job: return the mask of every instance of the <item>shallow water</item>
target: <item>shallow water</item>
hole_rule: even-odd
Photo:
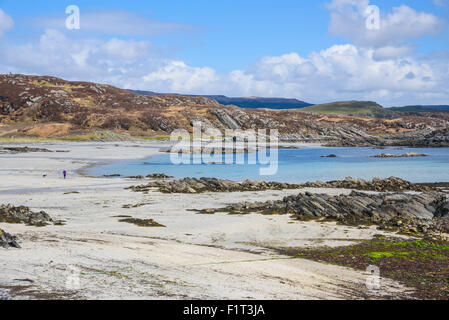
[[[396,147],[380,148],[319,148],[287,149],[279,149],[278,168],[276,175],[262,176],[259,172],[259,168],[267,165],[249,165],[246,160],[244,164],[205,164],[175,165],[171,163],[169,154],[154,156],[144,160],[124,161],[89,169],[88,174],[98,176],[114,174],[125,176],[147,175],[153,173],[164,173],[177,178],[190,177],[212,177],[242,181],[246,179],[299,183],[320,180],[325,181],[343,179],[349,176],[357,178],[371,179],[375,177],[385,177],[396,176],[414,182],[449,182],[449,148],[402,148]],[[423,153],[430,155],[428,157],[410,158],[372,158],[372,156],[382,153],[403,154],[408,152]],[[335,154],[338,158],[321,158],[330,154]]]

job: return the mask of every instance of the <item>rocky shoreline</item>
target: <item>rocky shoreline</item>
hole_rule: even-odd
[[[5,232],[4,230],[0,229],[0,247],[7,248],[11,247],[14,248],[20,248],[20,246],[17,242],[17,237],[11,235]]]
[[[63,150],[58,150],[54,151],[44,148],[40,148],[30,147],[24,146],[26,147],[0,147],[0,153],[16,154],[23,153],[39,152],[46,153],[51,153],[55,152],[60,153],[65,153],[69,151]]]
[[[7,205],[0,205],[0,222],[11,223],[24,223],[31,226],[45,226],[54,223],[58,223],[57,221],[53,221],[53,220],[45,211],[35,212],[31,211],[30,208],[23,206],[16,207],[9,204]]]
[[[415,184],[397,177],[391,177],[383,179],[376,177],[369,181],[363,179],[359,179],[348,177],[346,179],[326,182],[316,181],[318,182],[309,182],[301,185],[304,188],[325,188],[348,189],[366,191],[389,192],[411,191],[422,192],[434,191],[436,190],[433,186],[429,185]]]
[[[411,153],[400,154],[396,154],[384,153],[373,156],[373,158],[400,158],[419,157],[428,157],[428,155],[426,154],[420,154],[411,152]]]
[[[414,184],[402,179],[394,177],[386,178],[375,178],[371,181],[367,181],[363,179],[356,179],[348,177],[344,180],[325,182],[318,181],[301,184],[296,184],[273,182],[246,180],[242,182],[238,182],[230,180],[222,180],[214,178],[186,178],[178,180],[168,180],[154,181],[147,184],[140,185],[127,188],[135,192],[148,192],[155,189],[163,193],[188,193],[192,194],[210,192],[237,192],[254,191],[277,190],[293,189],[314,188],[328,188],[347,189],[371,191],[386,192],[411,191],[423,192],[436,191],[435,187],[428,185]]]
[[[184,178],[184,179],[168,181],[156,181],[143,185],[133,186],[126,188],[136,192],[148,192],[156,187],[161,193],[188,193],[192,194],[210,192],[233,192],[256,191],[274,190],[293,189],[301,188],[301,185],[284,183],[247,180],[241,183],[229,180],[222,180],[214,178]]]
[[[427,129],[389,135],[383,136],[376,136],[364,134],[355,134],[355,133],[343,135],[334,135],[330,140],[322,142],[328,147],[361,147],[382,146],[386,147],[391,146],[399,146],[415,148],[430,148],[449,147],[449,128],[432,130]]]
[[[325,194],[315,194],[308,192],[286,197],[278,201],[254,202],[243,202],[216,209],[208,209],[198,210],[199,214],[213,214],[219,212],[224,212],[232,214],[239,214],[258,213],[270,215],[275,214],[290,214],[293,218],[304,221],[316,219],[335,221],[348,225],[354,225],[373,224],[378,225],[378,229],[393,228],[406,233],[417,234],[423,234],[428,236],[437,237],[445,233],[449,233],[449,202],[446,195],[438,192],[423,193],[418,195],[414,195],[402,193],[394,193],[368,194],[361,192],[354,191],[350,194],[333,196]]]

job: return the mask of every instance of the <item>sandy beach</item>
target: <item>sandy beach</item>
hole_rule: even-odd
[[[201,215],[189,210],[220,207],[240,201],[275,200],[288,195],[306,191],[332,194],[349,193],[348,189],[311,189],[232,193],[180,194],[163,194],[155,191],[145,194],[124,189],[143,182],[124,178],[97,178],[83,175],[86,167],[119,160],[143,159],[156,154],[168,145],[161,142],[73,143],[51,142],[27,144],[29,146],[69,152],[0,154],[0,204],[7,204],[28,206],[34,211],[43,210],[56,220],[64,220],[66,224],[58,226],[34,227],[17,224],[0,223],[0,228],[18,237],[21,249],[0,249],[0,288],[16,299],[254,299],[360,299],[371,297],[365,285],[368,274],[347,268],[281,255],[275,248],[334,246],[350,245],[362,239],[369,239],[382,232],[373,227],[366,229],[338,225],[334,223],[303,222],[292,220],[289,216],[241,215],[216,214]],[[402,298],[407,297],[409,290],[393,280],[382,279],[380,294]],[[166,228],[145,228],[121,222],[119,216],[156,220]],[[79,288],[68,287],[67,282],[74,273],[79,277]],[[68,179],[64,180],[61,173],[64,169],[68,171]]]

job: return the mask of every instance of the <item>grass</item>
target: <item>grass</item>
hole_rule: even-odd
[[[416,288],[415,298],[445,300],[449,299],[449,243],[423,239],[415,240],[404,240],[379,236],[372,240],[365,241],[352,246],[336,248],[302,249],[293,250],[289,249],[284,252],[290,255],[317,261],[329,263],[365,271],[370,264],[379,267],[382,276],[396,280],[403,283],[408,287]]]
[[[357,115],[362,116],[366,115],[371,116],[375,116],[393,113],[389,110],[384,108],[376,103],[372,102],[356,101],[342,101],[344,102],[339,102],[317,105],[305,108],[299,109],[300,112],[313,112],[330,115]]]
[[[147,137],[141,136],[139,137],[135,137],[135,138],[143,140],[148,140],[152,141],[159,140],[170,140],[170,136],[151,136]]]

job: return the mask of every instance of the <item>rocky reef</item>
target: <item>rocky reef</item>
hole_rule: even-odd
[[[417,157],[426,157],[429,155],[425,154],[421,154],[410,152],[411,153],[400,154],[396,154],[384,153],[373,156],[375,158],[398,158]]]
[[[16,154],[21,153],[38,152],[42,152],[49,153],[54,151],[42,148],[24,147],[0,147],[0,153],[7,153]]]
[[[218,209],[208,209],[200,210],[199,213],[206,214],[212,214],[218,212],[227,212],[233,214],[259,213],[266,214],[290,214],[298,220],[304,220],[319,219],[337,221],[347,225],[376,224],[381,229],[390,227],[400,229],[405,232],[433,235],[449,232],[449,203],[446,195],[438,192],[423,193],[418,195],[414,195],[402,193],[392,193],[368,194],[361,192],[354,191],[350,194],[333,196],[325,194],[315,194],[308,192],[286,197],[278,201],[254,202],[255,203],[242,202]]]
[[[119,222],[123,222],[127,223],[134,224],[140,227],[165,227],[165,226],[157,222],[152,219],[148,219],[128,218],[122,218],[124,219],[120,219]]]
[[[302,187],[313,188],[326,188],[349,189],[366,191],[389,192],[409,191],[426,192],[434,190],[436,189],[429,185],[415,184],[397,177],[381,178],[376,177],[369,181],[362,179],[356,179],[348,176],[346,179],[326,182],[316,181],[318,182],[309,182],[302,185]]]
[[[164,181],[155,181],[144,185],[134,186],[127,188],[137,192],[149,192],[151,189],[156,188],[163,193],[191,193],[218,192],[232,192],[257,191],[291,189],[301,188],[301,185],[284,183],[247,180],[242,183],[229,180],[222,180],[214,178],[185,178],[180,180]]]
[[[35,226],[45,226],[54,222],[52,218],[44,211],[36,212],[31,211],[30,208],[23,206],[16,207],[9,204],[7,205],[0,205],[0,222],[11,223],[24,223],[28,225]]]
[[[4,230],[0,229],[0,247],[7,248],[11,247],[16,248],[20,248],[20,246],[17,242],[17,238],[5,232]]]
[[[155,181],[147,184],[129,187],[132,191],[139,192],[148,192],[154,188],[163,193],[193,193],[216,192],[237,192],[254,191],[277,190],[291,189],[314,188],[337,188],[383,192],[412,191],[425,192],[435,190],[433,186],[414,184],[400,178],[392,177],[384,179],[380,178],[375,178],[371,181],[367,181],[362,179],[356,179],[349,177],[344,180],[325,182],[318,181],[299,184],[246,180],[240,183],[235,181],[212,178],[186,178],[178,180],[164,181]]]

